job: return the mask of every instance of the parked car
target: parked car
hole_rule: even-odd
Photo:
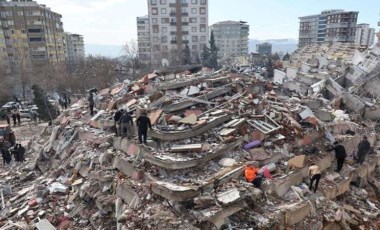
[[[23,109],[19,110],[21,118],[30,118],[28,119],[32,118],[32,111],[28,109]]]
[[[6,103],[6,104],[2,106],[2,108],[7,110],[9,111],[13,109],[16,109],[21,105],[17,102],[10,102]]]

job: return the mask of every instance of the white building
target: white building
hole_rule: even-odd
[[[145,16],[143,17],[137,17],[137,23],[138,43],[139,59],[141,63],[149,65],[151,61],[151,54],[150,33],[149,17]]]
[[[198,61],[203,49],[203,48],[208,42],[208,0],[148,0],[148,11],[150,39],[151,59],[152,66],[159,66],[165,59],[169,61],[169,64],[175,65],[180,63],[181,54],[186,44],[189,46],[193,61]]]
[[[74,66],[78,64],[83,61],[85,57],[84,40],[82,35],[76,34],[65,33],[66,43],[66,53],[65,58],[66,56],[66,62],[67,62],[69,66]]]
[[[244,56],[248,54],[249,25],[245,22],[241,21],[222,21],[224,22],[219,22],[211,26],[209,30],[213,31],[217,47],[219,48],[218,56],[221,58],[231,57]]]
[[[374,44],[375,36],[375,29],[373,28],[369,28],[369,24],[364,24],[357,24],[356,31],[356,33],[355,44],[368,47],[373,45]]]

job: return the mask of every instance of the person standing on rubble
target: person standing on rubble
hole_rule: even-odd
[[[15,127],[17,123],[16,124],[17,118],[17,116],[15,111],[12,112],[12,117],[14,125]]]
[[[120,118],[120,124],[121,136],[130,138],[132,129],[131,127],[133,126],[133,121],[132,117],[129,112],[125,111]]]
[[[309,172],[310,182],[309,188],[310,192],[312,190],[314,181],[316,182],[315,185],[314,189],[314,193],[316,192],[318,187],[319,181],[321,178],[321,172],[319,166],[315,165],[313,162],[309,168]]]
[[[95,115],[94,114],[94,107],[95,103],[94,100],[93,95],[94,94],[90,93],[88,99],[90,111],[91,116]]]
[[[245,168],[245,177],[247,181],[248,182],[253,184],[256,188],[260,188],[262,183],[262,178],[259,174],[258,176],[259,169],[255,167],[254,166],[254,165],[250,163]]]
[[[124,110],[122,109],[117,111],[116,111],[114,115],[114,116],[115,132],[117,136],[121,136],[120,124],[119,123],[120,119],[124,112]]]
[[[326,150],[329,151],[335,150],[335,155],[337,162],[337,167],[335,171],[338,172],[340,172],[342,168],[345,161],[346,155],[346,151],[344,146],[340,144],[338,144],[340,143],[336,141],[334,143],[334,147],[332,149]]]
[[[0,146],[0,150],[2,154],[3,162],[4,165],[9,165],[11,161],[11,155],[8,149],[8,148],[5,147],[4,143],[1,143]]]
[[[371,147],[371,146],[368,140],[367,136],[363,136],[363,137],[362,141],[358,144],[358,149],[357,160],[359,164],[363,164],[365,159],[365,155],[370,151]]]
[[[146,110],[141,116],[140,115],[136,122],[138,127],[138,136],[140,144],[144,143],[145,145],[147,142],[147,138],[148,126],[150,130],[152,129],[150,117],[149,119],[147,116]]]

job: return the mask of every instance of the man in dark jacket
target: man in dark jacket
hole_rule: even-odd
[[[150,119],[147,116],[146,112],[144,112],[137,120],[136,122],[138,127],[138,136],[140,144],[144,143],[145,145],[147,141],[147,136],[148,126],[150,130],[152,128]]]
[[[2,144],[1,143],[0,150],[2,154],[3,162],[4,165],[8,164],[6,165],[10,164],[11,160],[11,154],[10,154],[8,149]]]
[[[119,124],[118,124],[120,119],[124,112],[124,110],[122,109],[120,110],[118,110],[114,115],[114,116],[115,132],[117,136],[120,136],[121,134]]]
[[[358,162],[359,164],[363,164],[364,160],[365,160],[365,156],[369,151],[371,148],[370,144],[366,136],[363,136],[363,138],[361,142],[359,143],[358,148],[358,153],[357,158],[358,156]]]
[[[130,138],[132,129],[131,128],[133,125],[133,121],[132,117],[129,112],[125,111],[121,117],[120,120],[121,132],[121,136]]]
[[[88,98],[89,105],[91,117],[92,116],[94,115],[94,107],[95,103],[94,100],[93,95],[91,92]]]
[[[336,141],[334,142],[334,146],[333,148],[328,150],[329,151],[335,150],[335,155],[337,162],[337,167],[335,171],[338,172],[340,172],[343,166],[346,156],[346,151],[344,146],[340,144]]]

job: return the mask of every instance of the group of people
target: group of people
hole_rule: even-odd
[[[13,146],[10,146],[10,144],[5,142],[1,142],[3,143],[0,143],[0,149],[2,156],[4,165],[10,165],[12,161],[12,155],[15,161],[16,162],[24,162],[25,160],[25,149],[21,144],[17,144]]]
[[[133,113],[122,109],[117,111],[114,115],[115,126],[116,134],[123,137],[131,138],[134,133],[134,128],[132,115]],[[141,116],[137,117],[136,123],[138,130],[138,137],[140,144],[146,144],[147,142],[147,138],[148,128],[151,129],[152,127],[150,119],[147,115],[148,114],[144,111]]]
[[[1,119],[6,121],[9,125],[11,124],[11,120],[10,117],[12,117],[13,123],[14,126],[22,124],[21,123],[21,117],[19,109],[13,109],[10,113],[3,111],[2,110],[1,117],[2,115]]]
[[[71,104],[71,100],[70,97],[69,97],[64,94],[62,98],[60,97],[58,101],[62,109],[62,110],[66,110],[68,106],[69,105]]]
[[[335,152],[335,157],[337,162],[335,172],[340,172],[343,167],[345,160],[347,155],[345,147],[341,144],[339,142],[335,141],[333,147],[326,151],[330,151],[334,150]],[[358,164],[362,165],[363,164],[365,160],[365,156],[370,153],[371,147],[371,146],[368,140],[367,136],[363,136],[363,138],[360,142],[357,147],[357,153],[354,157],[354,158]],[[315,193],[318,187],[319,181],[321,178],[321,171],[319,167],[313,163],[309,168],[310,183],[309,188],[311,190],[313,189],[313,185],[315,181],[314,191]]]
[[[250,163],[245,168],[244,174],[247,182],[252,183],[255,187],[260,188],[262,181],[266,177],[259,173],[259,169]],[[341,144],[335,140],[333,147],[326,151],[330,151],[334,150],[337,163],[335,171],[340,172],[343,167],[346,157],[347,156],[345,147]],[[365,157],[371,151],[371,146],[366,136],[365,135],[358,145],[357,150],[357,154],[353,157],[360,165],[364,163]],[[321,178],[321,171],[318,165],[312,163],[310,167],[308,172],[310,180],[309,190],[316,192],[318,188],[319,182]]]

